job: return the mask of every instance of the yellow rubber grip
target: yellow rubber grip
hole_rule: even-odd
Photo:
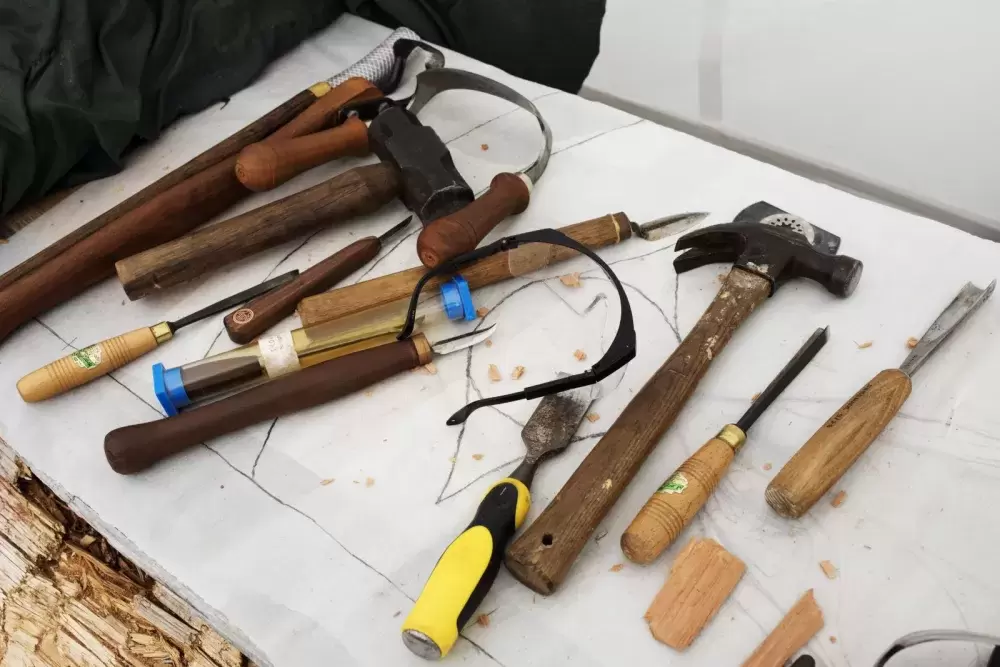
[[[114,371],[157,347],[157,338],[151,327],[144,327],[82,349],[32,372],[20,379],[16,386],[24,402],[41,401],[61,394]]]

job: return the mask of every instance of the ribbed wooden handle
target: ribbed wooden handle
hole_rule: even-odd
[[[539,593],[550,594],[558,587],[597,526],[602,521],[691,395],[713,359],[720,354],[737,328],[770,293],[771,284],[766,279],[735,267],[730,272],[720,291],[690,333],[629,403],[607,432],[593,448],[546,509],[507,549],[506,566],[518,580]]]
[[[240,151],[235,168],[238,180],[247,188],[254,191],[269,190],[307,170],[334,159],[351,156],[361,157],[370,154],[367,125],[356,117],[351,117],[342,125],[323,131],[287,140],[271,140],[251,145]]]
[[[431,351],[424,336],[418,335],[413,338],[354,353],[285,375],[227,398],[160,420],[112,430],[105,438],[105,454],[112,468],[123,475],[135,473],[188,448],[210,439],[245,428],[256,423],[276,418],[328,402],[430,361]]]
[[[295,279],[253,300],[224,318],[224,325],[232,341],[241,344],[248,343],[295,310],[296,305],[301,299],[328,289],[354,272],[376,256],[381,246],[377,237],[367,237],[358,240],[303,272]]]
[[[868,447],[897,413],[911,392],[911,379],[900,369],[886,369],[879,373],[842,406],[791,458],[769,484],[765,493],[766,502],[780,515],[791,518],[801,517],[832,487]]]
[[[426,268],[421,266],[333,290],[329,292],[304,299],[298,309],[303,325],[308,326],[322,322],[333,320],[408,297],[421,277],[426,273]],[[561,232],[590,248],[596,249],[615,244],[631,237],[630,221],[624,213],[617,213],[559,228]],[[504,252],[484,259],[462,268],[461,272],[468,282],[472,290],[511,278],[508,253]],[[550,262],[560,262],[578,256],[577,252],[568,248],[556,247]],[[431,281],[426,290],[439,285],[441,281]]]
[[[510,173],[501,173],[493,178],[489,190],[482,196],[455,213],[429,222],[417,238],[417,251],[421,262],[428,268],[432,268],[458,255],[475,249],[486,235],[505,219],[525,211],[530,199],[530,188],[525,177]]]
[[[713,438],[705,444],[676,470],[649,499],[622,535],[620,544],[623,552],[631,561],[641,564],[650,564],[677,539],[683,528],[688,525],[713,492],[735,456],[735,451],[730,444],[718,438]]]
[[[150,327],[143,327],[85,348],[34,371],[23,377],[17,384],[18,391],[24,401],[35,402],[54,397],[107,374],[119,368],[156,348],[158,343]]]
[[[396,196],[399,188],[398,172],[391,165],[380,163],[351,169],[313,187],[267,205],[202,229],[183,237],[118,262],[116,268],[120,281],[130,299],[139,299],[155,291],[197,278],[221,267],[315,230],[377,210]]]

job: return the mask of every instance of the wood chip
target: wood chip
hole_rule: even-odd
[[[513,370],[511,376],[511,380],[517,380],[524,374],[525,370],[525,366],[517,365]]]
[[[843,490],[839,490],[830,503],[835,508],[840,507],[845,501],[847,496],[847,492]]]
[[[476,315],[480,318],[484,318],[490,311],[490,309],[486,307],[480,307],[476,309]]]
[[[785,664],[796,653],[815,635],[822,629],[824,622],[822,611],[815,600],[813,590],[809,589],[793,606],[778,625],[757,648],[751,656],[743,663],[742,667],[772,667]]]
[[[431,375],[437,375],[437,370],[436,366],[433,362],[429,362],[426,364],[420,367],[426,374]]]
[[[838,571],[836,567],[831,561],[827,560],[822,560],[819,564],[823,572],[827,578],[832,580],[837,578],[838,574]]]
[[[866,341],[861,343],[857,344],[858,349],[865,349],[869,348],[873,345],[873,341]]]
[[[484,151],[488,151],[489,149],[489,145],[485,143],[481,144],[481,150]]]
[[[830,643],[835,644],[837,643],[837,637],[833,635],[830,635],[829,638]]]
[[[563,285],[569,287],[573,288],[577,288],[581,287],[580,274],[579,272],[572,273],[563,275],[559,278]]]
[[[95,542],[97,538],[93,535],[87,534],[82,537],[79,542],[81,547],[87,548]]]
[[[773,467],[771,463],[770,464],[769,462],[762,465],[762,469],[765,471],[770,471]]]
[[[619,572],[624,568],[624,564],[622,563],[617,563],[612,566],[609,569],[610,572],[615,573]]]
[[[906,343],[906,346],[910,349],[912,349],[916,347],[918,343],[919,342],[917,338],[913,337],[909,337]]]
[[[477,461],[481,460],[484,458],[484,454],[478,453],[472,455],[472,458]]]
[[[582,349],[578,349],[574,351],[573,356],[579,361],[584,361],[587,357],[586,353]]]
[[[490,623],[490,618],[488,614],[479,614],[476,621],[478,625],[484,628],[489,627]]]
[[[746,566],[741,560],[728,552],[716,540],[693,538],[682,550],[672,565],[666,582],[654,599],[645,615],[655,639],[675,649],[682,650],[690,646],[703,628],[715,615],[745,572]]]
[[[373,396],[374,393],[373,390],[367,390],[364,392],[364,396],[369,398]]]
[[[728,276],[728,272],[724,272],[717,275],[717,279],[719,283],[724,283],[726,280]]]
[[[369,488],[373,486],[375,482],[374,478],[370,477],[367,477],[365,482],[365,486]]]
[[[455,456],[453,456],[449,458],[449,462],[453,464],[456,463],[456,459],[457,460]]]
[[[335,478],[329,478],[321,480],[320,485],[322,486],[326,486],[332,484],[335,480]]]
[[[592,423],[597,421],[600,419],[600,415],[597,413],[592,413],[594,412],[586,414],[586,419]]]
[[[501,374],[498,368],[495,364],[490,364],[488,370],[488,375],[489,379],[493,382],[501,382],[502,378]]]
[[[492,347],[493,344],[491,339],[487,339],[484,343],[485,347],[489,348]]]

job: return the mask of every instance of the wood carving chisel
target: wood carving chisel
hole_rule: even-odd
[[[724,426],[717,435],[706,443],[670,476],[649,499],[633,520],[621,537],[621,550],[631,561],[641,564],[650,564],[676,540],[680,533],[693,519],[707,501],[746,440],[748,430],[771,404],[811,361],[828,340],[828,328],[820,328],[815,331],[736,423]]]
[[[544,397],[520,433],[528,453],[510,476],[495,482],[486,492],[471,523],[448,547],[435,566],[413,608],[402,626],[403,643],[417,655],[426,659],[439,660],[450,651],[460,633],[491,587],[500,568],[506,544],[523,522],[530,507],[530,486],[539,462],[563,451],[569,444],[593,401],[594,387],[590,386]]]
[[[112,469],[121,474],[137,473],[177,453],[208,440],[242,429],[262,421],[273,419],[337,399],[393,376],[429,363],[434,358],[469,348],[487,339],[496,330],[493,326],[432,343],[422,334],[333,359],[275,379],[218,401],[161,420],[114,429],[105,437],[105,455]]]
[[[149,352],[171,339],[177,330],[210,316],[237,306],[294,280],[298,274],[296,270],[276,277],[215,303],[176,321],[164,321],[152,326],[137,329],[79,350],[26,375],[17,384],[18,391],[24,401],[35,402],[54,397],[112,372]]]
[[[370,236],[357,240],[304,271],[295,279],[253,300],[224,318],[224,325],[231,340],[239,344],[249,343],[265,331],[293,312],[301,299],[327,290],[369,262],[378,254],[386,240],[405,229],[413,219],[411,215],[378,237]]]
[[[766,501],[779,515],[790,518],[800,518],[832,487],[861,455],[896,415],[911,392],[913,375],[955,330],[991,296],[997,283],[995,279],[983,290],[968,282],[951,303],[938,317],[899,367],[881,371],[844,404],[791,458],[769,484],[765,493]]]

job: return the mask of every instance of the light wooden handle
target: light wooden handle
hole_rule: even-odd
[[[25,402],[36,402],[59,395],[118,369],[157,347],[158,342],[151,328],[144,327],[101,342],[73,353],[32,372],[22,378],[17,384],[18,391]]]
[[[733,445],[719,437],[710,440],[680,466],[647,501],[623,534],[620,542],[623,553],[632,561],[644,565],[652,562],[677,539],[684,527],[688,525],[713,492],[734,458],[736,450]]]
[[[801,517],[830,489],[870,445],[897,413],[911,392],[911,379],[900,369],[886,369],[879,373],[840,408],[794,455],[768,485],[765,495],[768,504],[781,516],[792,518]]]
[[[368,155],[370,151],[367,125],[357,117],[351,117],[342,125],[323,131],[286,140],[271,140],[250,145],[240,152],[235,169],[238,180],[247,188],[254,191],[260,191],[272,189],[301,173],[316,166],[338,158],[351,156],[360,157]]]

